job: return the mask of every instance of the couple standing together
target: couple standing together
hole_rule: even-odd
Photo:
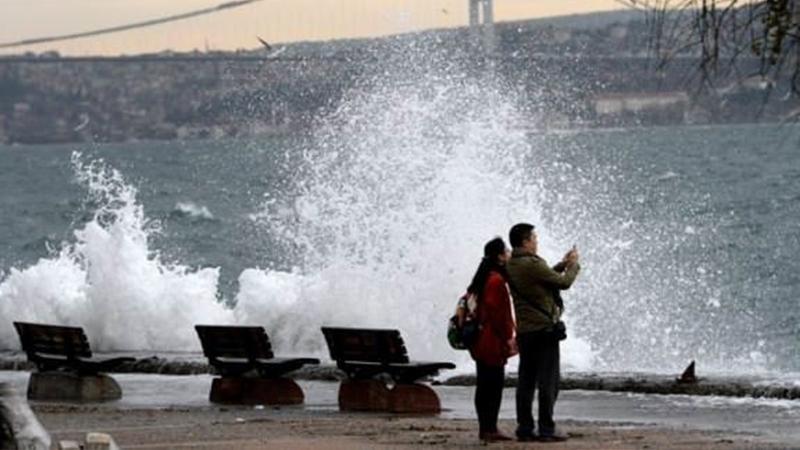
[[[477,296],[477,317],[480,329],[476,342],[469,350],[477,366],[475,402],[480,428],[479,438],[484,441],[500,441],[512,439],[496,429],[504,382],[505,365],[509,357],[519,354],[518,386],[516,391],[517,439],[523,441],[555,442],[566,440],[566,436],[557,433],[553,417],[553,410],[558,394],[560,374],[559,341],[566,336],[559,318],[564,308],[559,291],[569,289],[580,269],[577,249],[570,250],[559,263],[551,268],[537,253],[538,247],[537,235],[532,224],[520,223],[509,229],[509,240],[513,250],[509,252],[501,238],[492,239],[484,246],[484,257],[468,289],[468,294]],[[538,387],[538,434],[532,412],[534,393]],[[513,299],[514,316],[512,315],[509,290]]]

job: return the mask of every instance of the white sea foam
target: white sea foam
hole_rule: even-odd
[[[148,236],[157,230],[157,225],[147,220],[142,207],[136,200],[136,189],[123,181],[121,174],[99,161],[86,162],[76,153],[72,159],[77,180],[87,188],[92,201],[99,205],[90,221],[75,231],[75,242],[64,244],[59,253],[22,270],[12,269],[0,285],[0,314],[13,320],[80,325],[84,327],[96,350],[172,349],[177,350],[195,349],[199,347],[192,325],[202,322],[224,323],[232,321],[232,314],[217,301],[218,269],[192,269],[176,264],[165,264],[148,245]],[[0,343],[5,347],[18,347],[10,322],[0,324]]]
[[[535,222],[543,237],[544,254],[555,258],[574,241],[543,209],[549,197],[544,165],[528,169],[526,159],[537,152],[516,125],[525,119],[493,78],[459,79],[432,70],[410,84],[388,79],[367,90],[352,92],[335,112],[320,120],[316,133],[305,151],[294,191],[266,201],[263,210],[250,215],[274,237],[299,250],[295,270],[285,272],[253,268],[241,272],[235,309],[226,309],[218,299],[218,268],[195,269],[163,262],[147,242],[157,226],[147,219],[133,187],[124,183],[119,173],[100,162],[84,163],[79,156],[74,158],[76,176],[99,206],[94,218],[75,232],[75,243],[65,243],[60,253],[22,270],[13,269],[0,286],[0,307],[7,318],[83,325],[99,350],[141,349],[180,350],[198,348],[192,327],[195,323],[234,323],[263,325],[269,330],[278,352],[326,354],[319,326],[325,325],[401,328],[414,358],[456,359],[464,368],[469,359],[466,352],[455,353],[446,346],[445,323],[480,259],[482,244],[521,220]],[[589,369],[595,352],[578,330],[570,330],[563,357],[568,369]],[[3,346],[16,346],[11,329],[0,327]],[[177,209],[198,211],[197,205]]]
[[[672,171],[668,171],[661,174],[659,175],[654,178],[655,181],[663,181],[672,180],[680,177],[680,175]]]
[[[685,407],[703,408],[704,407],[757,407],[783,410],[784,414],[797,417],[800,417],[800,405],[797,400],[789,399],[762,398],[744,397],[714,396],[670,395],[665,397],[671,404],[678,408]],[[643,396],[648,394],[639,394]]]
[[[177,202],[173,209],[173,213],[178,215],[190,217],[196,219],[212,220],[216,217],[211,212],[207,206],[199,205],[190,201],[185,202]]]

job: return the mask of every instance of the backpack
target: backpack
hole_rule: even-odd
[[[449,344],[453,349],[460,350],[467,350],[471,348],[477,340],[480,329],[477,316],[477,296],[471,293],[467,293],[458,300],[455,314],[448,320],[448,330],[447,335]]]

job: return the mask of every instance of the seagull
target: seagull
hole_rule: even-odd
[[[272,51],[272,46],[267,42],[260,37],[258,36],[256,36],[258,40],[265,48],[268,52],[271,51]]]
[[[81,113],[80,115],[80,119],[81,121],[78,125],[73,128],[73,131],[76,132],[80,131],[86,127],[89,123],[90,122],[90,118],[88,114],[86,113]]]
[[[443,14],[448,15],[449,13],[449,11],[447,9],[443,8],[442,7],[441,11]]]

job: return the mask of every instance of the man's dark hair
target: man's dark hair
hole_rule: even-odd
[[[526,223],[519,223],[513,226],[512,226],[509,232],[509,241],[511,246],[515,248],[521,247],[524,241],[531,238],[532,233],[534,226],[530,224]]]

